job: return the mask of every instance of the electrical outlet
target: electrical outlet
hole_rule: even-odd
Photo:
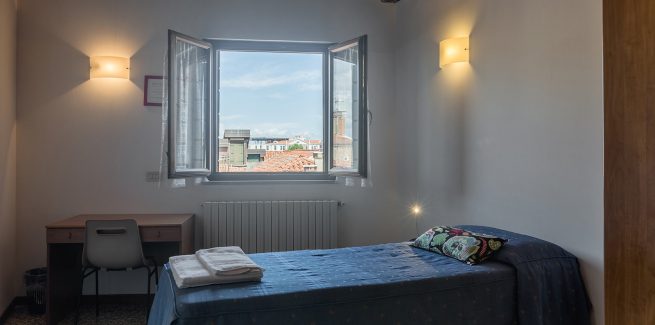
[[[151,171],[146,173],[146,182],[159,182],[160,180],[160,175],[159,171]]]

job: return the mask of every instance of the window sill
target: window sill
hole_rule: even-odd
[[[203,183],[209,185],[247,184],[263,185],[274,184],[332,184],[336,183],[336,177],[327,174],[309,175],[277,175],[273,174],[263,175],[245,175],[225,175],[219,176],[213,175],[207,178]]]
[[[321,184],[336,184],[336,178],[332,179],[318,180],[206,180],[201,183],[204,185],[274,185],[291,184],[298,185]]]

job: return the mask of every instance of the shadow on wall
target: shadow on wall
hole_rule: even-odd
[[[474,70],[471,64],[466,61],[445,66],[435,77],[433,81],[434,96],[433,101],[439,103],[437,108],[440,112],[439,125],[442,129],[441,136],[444,142],[444,149],[449,148],[452,155],[443,157],[441,183],[444,197],[454,199],[466,195],[466,176],[465,167],[468,161],[466,156],[470,126],[467,124],[471,121],[468,117],[471,105],[470,100],[470,93],[474,77]]]
[[[130,78],[134,84],[138,87],[142,93],[144,90],[144,75],[150,75],[165,76],[165,65],[167,62],[167,30],[163,30],[154,36],[131,56],[131,65]]]
[[[31,68],[23,72],[19,87],[20,97],[24,102],[20,113],[23,118],[31,113],[24,108],[39,109],[49,106],[56,100],[76,91],[79,86],[92,88],[91,93],[95,96],[101,96],[95,102],[100,102],[115,94],[119,91],[124,91],[123,86],[116,86],[118,81],[105,79],[101,82],[90,80],[89,69],[89,60],[91,56],[117,56],[131,58],[135,53],[139,53],[148,39],[135,40],[132,36],[118,40],[114,29],[109,29],[100,34],[96,33],[83,44],[75,45],[44,27],[42,23],[31,21],[25,21],[20,24],[33,26],[26,35],[21,35],[22,39],[34,44],[22,45],[22,47],[34,47],[42,49],[41,51],[20,51],[21,59],[32,63]],[[141,79],[131,71],[130,80],[141,89]],[[141,36],[153,36],[149,33]],[[129,84],[121,80],[122,84]]]
[[[18,92],[23,93],[20,98],[26,102],[21,105],[20,115],[29,114],[24,108],[38,108],[48,104],[54,99],[63,95],[89,79],[89,57],[63,40],[51,34],[45,30],[41,30],[39,36],[30,39],[34,42],[39,42],[38,47],[45,50],[39,51],[21,52],[22,59],[33,63],[32,67],[23,73],[24,78]]]
[[[441,129],[439,136],[441,140],[439,152],[452,152],[452,155],[443,157],[440,165],[439,188],[440,193],[434,194],[449,200],[455,200],[462,197],[466,194],[466,178],[465,167],[467,163],[466,155],[468,142],[468,116],[471,104],[470,99],[471,88],[474,83],[475,73],[474,69],[475,61],[475,40],[474,33],[476,24],[482,4],[476,1],[462,4],[458,1],[453,1],[445,11],[449,13],[439,19],[427,19],[434,25],[430,27],[433,37],[433,51],[434,55],[431,59],[437,71],[432,79],[431,96],[430,100],[435,106],[438,115],[435,122]],[[439,45],[442,40],[469,36],[471,44],[469,48],[470,62],[456,62],[439,69]],[[431,9],[425,13],[434,13]]]
[[[401,71],[407,84],[407,93],[398,96],[405,98],[407,106],[416,107],[415,116],[415,138],[408,141],[418,144],[406,155],[416,157],[415,184],[409,187],[410,191],[415,189],[416,195],[411,198],[424,207],[424,215],[428,220],[422,220],[423,223],[446,222],[438,216],[457,215],[457,211],[450,211],[443,208],[455,204],[444,204],[443,200],[450,201],[461,199],[465,193],[466,176],[465,172],[467,147],[470,130],[469,126],[470,94],[474,81],[475,51],[475,29],[482,4],[476,1],[466,2],[455,1],[442,3],[409,2],[399,9],[411,12],[418,12],[425,17],[417,17],[409,24],[403,26],[405,35],[416,35],[416,39],[400,39],[404,49],[399,55],[406,58],[407,62],[415,62],[405,67],[411,71]],[[439,44],[442,40],[459,37],[471,37],[471,63],[455,63],[439,69]],[[442,17],[434,17],[435,12],[443,12]],[[420,85],[427,81],[431,82],[428,87]],[[449,155],[434,155],[447,152]],[[401,62],[399,68],[403,69]]]

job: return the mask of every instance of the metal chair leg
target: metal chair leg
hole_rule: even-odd
[[[151,280],[152,272],[150,268],[148,266],[147,268],[147,284],[148,282],[147,290],[147,294],[149,300],[151,289]]]
[[[81,273],[80,280],[80,289],[79,294],[77,298],[77,305],[76,312],[74,320],[74,324],[77,325],[79,321],[80,310],[81,300],[83,293],[83,288],[85,276],[85,270],[83,269]]]
[[[152,257],[149,257],[148,259],[151,263],[152,261],[154,276],[155,274],[155,284],[157,287],[159,279],[158,274],[158,265],[156,259]]]
[[[156,286],[158,286],[159,279],[158,272],[159,274],[158,269],[158,268],[156,264],[155,265],[155,270],[154,268],[155,276]]]
[[[149,268],[151,267],[146,266],[147,272],[147,285],[146,306],[146,323],[148,322],[150,309],[151,301],[151,278],[153,274],[153,271]]]
[[[99,273],[99,269],[96,269],[95,272],[95,305],[96,318],[99,317]]]

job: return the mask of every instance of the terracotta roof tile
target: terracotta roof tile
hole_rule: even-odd
[[[305,166],[316,165],[315,159],[313,157],[313,151],[295,150],[293,151],[267,151],[265,155],[264,161],[258,164],[253,168],[249,170],[245,167],[231,167],[226,164],[219,164],[219,172],[300,172],[305,172]]]

